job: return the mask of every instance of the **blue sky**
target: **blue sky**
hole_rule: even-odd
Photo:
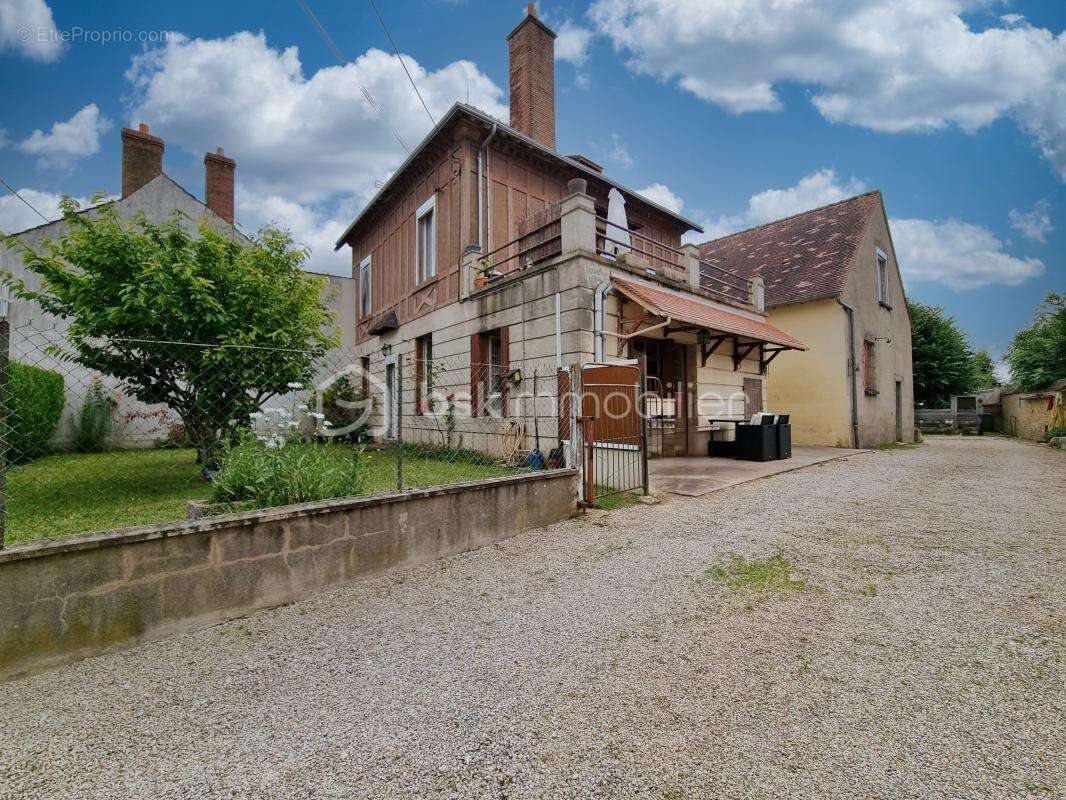
[[[1048,290],[1066,291],[1066,4],[1057,1],[909,0],[906,15],[896,0],[805,0],[783,16],[770,0],[598,0],[541,3],[541,15],[559,32],[557,78],[558,147],[603,161],[612,176],[680,209],[719,235],[875,187],[883,191],[909,296],[948,308],[978,344],[999,356]],[[158,4],[0,0],[0,78],[6,102],[0,116],[0,175],[50,215],[61,192],[83,198],[119,188],[119,127],[144,120],[167,141],[166,172],[197,194],[202,194],[202,154],[220,145],[238,161],[238,220],[251,229],[272,221],[286,226],[313,249],[312,265],[321,270],[343,271],[347,260],[328,245],[405,154],[394,134],[413,145],[430,125],[366,0],[307,0],[346,59],[341,67],[296,0],[269,4],[249,2]],[[525,12],[522,2],[378,1],[432,111],[438,116],[457,98],[505,115],[507,76],[505,36]],[[0,227],[8,231],[35,224],[32,213],[7,196],[0,199]],[[376,111],[362,98],[361,86],[374,98]]]

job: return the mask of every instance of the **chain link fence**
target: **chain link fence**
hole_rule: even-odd
[[[0,545],[303,502],[469,482],[567,466],[559,401],[561,381],[555,363],[525,361],[516,369],[497,362],[472,363],[469,353],[434,359],[407,354],[324,352],[125,339],[76,343],[63,329],[9,328],[0,321],[0,481]]]

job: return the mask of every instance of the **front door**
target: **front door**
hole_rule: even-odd
[[[902,381],[898,379],[895,382],[895,409],[896,431],[896,442],[904,442],[903,429],[903,400]]]
[[[638,359],[646,376],[647,411],[649,426],[649,454],[653,456],[685,455],[687,451],[688,402],[687,379],[687,346],[669,339],[639,338],[631,342],[631,355]]]

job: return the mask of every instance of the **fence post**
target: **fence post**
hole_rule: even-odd
[[[403,486],[403,375],[404,359],[402,355],[397,355],[397,367],[395,372],[397,385],[396,390],[396,437],[397,459],[397,490],[401,491]]]
[[[648,467],[648,446],[646,396],[645,389],[646,378],[643,364],[638,369],[638,384],[637,388],[638,396],[638,411],[640,422],[640,456],[642,475],[643,493],[645,497],[650,494],[650,483]]]
[[[9,322],[6,315],[0,319],[0,549],[4,549],[6,532],[6,488],[8,415],[9,347],[10,335]]]

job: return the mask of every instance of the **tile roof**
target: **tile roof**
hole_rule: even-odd
[[[834,296],[843,290],[857,249],[871,214],[882,205],[880,191],[870,192],[699,245],[700,259],[747,278],[758,275],[764,278],[766,306],[770,307]]]
[[[795,349],[806,349],[805,345],[798,339],[768,323],[743,316],[718,307],[707,301],[693,297],[689,297],[612,277],[612,283],[617,290],[658,316],[665,316],[695,325]]]

